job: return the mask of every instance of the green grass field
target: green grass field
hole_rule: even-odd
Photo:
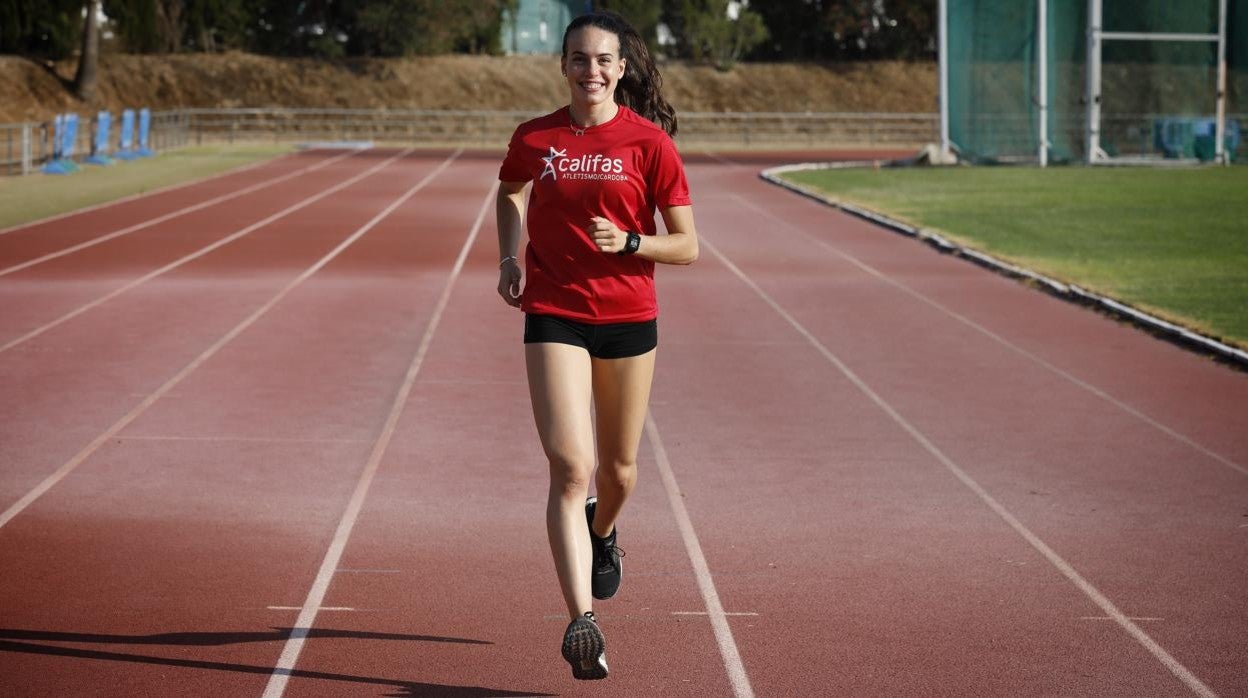
[[[262,159],[267,159],[290,150],[288,146],[260,145],[207,146],[182,149],[159,154],[155,157],[125,162],[119,161],[107,167],[83,165],[81,171],[63,176],[36,174],[25,176],[0,177],[0,229],[64,212],[187,181],[206,177]]]
[[[1126,302],[1202,332],[1248,347],[1248,166],[1187,168],[1010,168],[1004,167],[825,170],[786,174],[791,181],[818,188],[837,200],[853,203],[939,233],[952,240],[1053,277]]]

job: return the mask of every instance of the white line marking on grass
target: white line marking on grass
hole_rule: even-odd
[[[321,168],[350,155],[350,152],[340,155],[259,183],[195,204],[183,208],[103,235],[67,248],[0,270],[1,277],[102,243],[179,217],[271,186]]]
[[[311,204],[316,202],[372,174],[414,149],[408,149],[346,180],[248,226],[197,251],[184,256],[126,284],[103,296],[79,307],[46,324],[0,346],[0,352],[6,351],[54,328],[152,279],[209,253]]]
[[[1195,694],[1208,698],[1215,696],[1214,692],[1172,656],[1111,602],[1108,598],[1082,576],[1066,561],[1023,524],[970,476],[885,400],[805,327],[713,245],[704,240],[707,248],[738,278],[810,343],[812,347],[837,369],[932,456],[943,465],[1071,582],[1188,687]]]
[[[712,579],[711,573],[692,523],[684,504],[680,490],[653,417],[647,412],[646,428],[671,508],[675,516],[687,554],[693,567],[697,583],[735,696],[742,698],[752,697],[754,694],[720,600]]]
[[[389,413],[340,521],[299,616],[272,673],[264,694],[264,698],[277,698],[282,695],[296,665],[304,643],[314,625],[318,609],[324,599],[379,466],[391,439],[449,300],[453,289],[492,202],[498,185],[494,183],[483,203],[452,269],[400,389],[396,395]]]
[[[68,475],[90,456],[165,395],[210,358],[274,307],[290,292],[309,278],[375,226],[381,220],[447,167],[463,149],[457,151],[438,167],[384,210],[357,230],[327,254],[291,281],[267,302],[238,324],[132,409],[19,500],[0,515],[0,529]]]
[[[776,221],[828,250],[869,274],[944,313],[1002,345],[1042,366],[1052,372],[1115,406],[1160,431],[1201,453],[1243,474],[1248,475],[1248,469],[1115,398],[1099,388],[1071,374],[981,325],[902,283],[823,240],[814,236],[739,195],[734,195],[735,199],[743,205]]]
[[[277,157],[251,163],[224,171],[204,178],[191,180],[163,187],[126,196],[116,199],[53,215],[35,220],[17,224],[0,230],[0,235],[5,234],[26,228],[47,223],[131,201],[141,198],[155,195],[183,188],[251,170],[290,157],[291,152]]]

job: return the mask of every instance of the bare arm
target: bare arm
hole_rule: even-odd
[[[519,245],[522,237],[526,182],[501,182],[496,199],[496,216],[499,248],[500,270],[498,293],[510,306],[520,307],[522,272],[517,258]]]
[[[698,257],[698,241],[691,205],[669,207],[662,209],[661,214],[668,231],[667,235],[641,236],[641,243],[635,255],[657,263],[684,265],[692,264]],[[603,253],[615,253],[622,249],[627,241],[627,233],[605,218],[593,217],[589,231],[598,247]]]

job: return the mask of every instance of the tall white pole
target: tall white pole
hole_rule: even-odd
[[[1101,90],[1101,58],[1102,4],[1101,0],[1089,0],[1087,59],[1087,87],[1086,160],[1088,164],[1093,164],[1099,159],[1100,147]]]
[[[1038,125],[1038,156],[1040,168],[1047,167],[1048,159],[1048,98],[1047,83],[1048,79],[1047,52],[1047,23],[1046,0],[1037,0],[1037,37],[1038,107],[1039,114]]]
[[[943,162],[949,161],[951,154],[951,147],[949,131],[949,94],[948,19],[947,0],[938,0],[938,43],[939,65],[939,100],[940,122],[940,155]]]
[[[1226,0],[1219,0],[1219,16],[1217,54],[1217,75],[1215,145],[1215,161],[1224,164],[1229,164],[1230,157],[1225,151],[1225,125],[1226,85],[1226,36],[1227,4]]]

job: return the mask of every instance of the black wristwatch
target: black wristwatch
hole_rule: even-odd
[[[616,253],[619,255],[630,255],[636,253],[639,249],[641,237],[637,232],[627,231],[627,240],[623,248]]]

